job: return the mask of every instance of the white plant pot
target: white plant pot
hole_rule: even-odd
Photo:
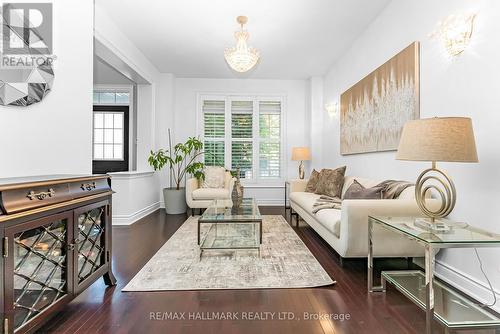
[[[165,207],[167,214],[179,214],[186,213],[187,209],[185,188],[181,188],[178,190],[175,188],[164,188],[163,191]]]

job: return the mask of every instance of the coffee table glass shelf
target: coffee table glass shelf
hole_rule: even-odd
[[[262,243],[262,218],[255,200],[251,198],[244,198],[239,205],[233,205],[232,200],[216,200],[209,206],[198,220],[198,244],[200,248],[200,257],[204,250],[228,250],[253,249],[258,250],[260,256],[260,247]],[[201,224],[210,224],[209,230],[201,241]]]
[[[443,248],[467,248],[500,247],[500,235],[472,227],[465,223],[445,222],[451,227],[450,231],[442,233],[433,233],[422,229],[415,225],[416,217],[376,217],[370,216],[368,222],[368,291],[373,292],[385,292],[387,281],[398,290],[420,307],[426,311],[426,333],[432,333],[432,319],[436,319],[446,327],[454,329],[487,328],[498,328],[500,324],[500,315],[479,305],[469,297],[446,284],[434,278],[435,250]],[[381,275],[381,286],[373,286],[373,244],[377,241],[373,239],[373,229],[375,225],[392,231],[405,236],[423,245],[425,249],[425,272],[417,270],[389,271],[383,271]]]

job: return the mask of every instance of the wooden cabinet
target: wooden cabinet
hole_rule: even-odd
[[[115,285],[115,280],[111,271],[111,216],[112,194],[109,176],[85,176],[57,178],[49,177],[20,182],[16,179],[0,180],[0,236],[2,240],[2,252],[1,265],[3,269],[0,285],[2,296],[0,306],[3,310],[3,323],[0,333],[27,333],[35,331],[40,325],[95,281],[102,276],[108,285]],[[55,190],[55,195],[39,195],[43,199],[35,198],[37,205],[31,205],[33,194],[50,193],[50,189]]]

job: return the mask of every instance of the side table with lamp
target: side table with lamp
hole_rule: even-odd
[[[299,179],[302,180],[305,178],[305,168],[303,162],[311,160],[310,148],[306,147],[292,147],[292,156],[291,161],[300,161],[298,170],[299,174]],[[284,200],[285,206],[285,217],[287,209],[290,209],[290,216],[293,221],[293,210],[289,204],[288,197],[288,193],[290,189],[290,181],[286,180],[285,183],[285,196]],[[299,218],[299,217],[296,213],[297,219],[297,223]]]
[[[444,171],[437,169],[436,162],[478,162],[471,118],[447,117],[416,120],[407,122],[403,130],[397,154],[397,159],[415,161],[432,161],[432,167],[422,172],[417,180],[415,189],[417,202],[422,212],[428,218],[416,217],[384,217],[370,216],[368,220],[368,292],[385,292],[387,281],[426,312],[426,333],[431,334],[433,320],[435,319],[445,326],[447,332],[451,329],[476,329],[497,328],[500,324],[500,317],[495,313],[474,302],[468,297],[447,285],[434,279],[436,250],[446,248],[500,247],[500,235],[472,227],[468,224],[455,222],[443,218],[452,212],[456,202],[456,189],[452,180]],[[383,271],[381,275],[381,286],[373,286],[373,230],[375,226],[390,230],[417,242],[425,248],[425,273],[417,270],[407,271]],[[431,193],[438,196],[440,204],[434,207],[425,202]]]

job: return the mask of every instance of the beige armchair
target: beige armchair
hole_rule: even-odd
[[[231,175],[230,172],[226,172],[225,177],[224,188],[202,188],[200,187],[198,179],[194,178],[188,179],[186,183],[186,201],[188,206],[191,210],[192,216],[194,213],[194,209],[199,208],[206,208],[216,199],[230,199],[234,183],[234,179]]]

